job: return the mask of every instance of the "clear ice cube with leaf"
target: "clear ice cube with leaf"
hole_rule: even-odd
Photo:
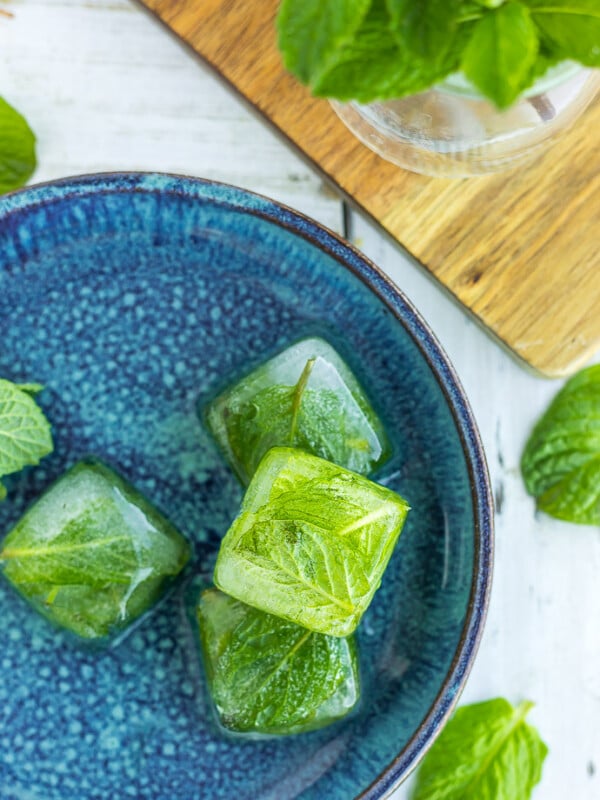
[[[246,734],[281,735],[298,733],[323,727],[347,715],[357,703],[360,693],[359,677],[355,644],[353,638],[332,637],[310,631],[293,623],[251,607],[213,588],[202,593],[196,611],[209,690],[221,724],[229,730]]]
[[[353,373],[332,347],[322,339],[310,338],[298,342],[256,369],[213,401],[207,411],[208,426],[229,462],[244,484],[248,484],[262,458],[271,447],[280,446],[296,447],[362,474],[369,474],[389,457],[390,447],[382,424]]]
[[[185,539],[144,497],[107,466],[97,460],[85,460],[77,464],[51,486],[46,492],[24,515],[1,544],[0,563],[6,578],[35,609],[55,623],[86,639],[100,639],[121,631],[152,606],[162,594],[166,581],[180,573],[189,558],[189,548]]]
[[[334,636],[347,636],[353,632],[376,592],[410,508],[405,500],[392,491],[328,461],[291,448],[272,448],[259,466],[245,495],[240,513],[223,539],[215,568],[215,584],[223,591],[250,605],[315,631]]]

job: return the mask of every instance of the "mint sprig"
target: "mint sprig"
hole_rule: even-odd
[[[541,778],[542,766],[548,751],[537,730],[524,721],[533,704],[527,700],[514,708],[506,699],[496,699],[459,708],[427,755],[419,772],[412,800],[497,800],[501,798],[528,800]]]
[[[286,67],[318,96],[363,102],[399,98],[426,90],[455,72],[462,71],[476,88],[499,108],[508,107],[551,66],[563,60],[575,60],[586,66],[600,66],[600,10],[597,0],[366,0],[283,0],[278,17],[279,45]]]
[[[0,194],[23,186],[36,168],[35,143],[35,137],[24,117],[0,97]]]
[[[0,378],[0,477],[19,471],[26,466],[38,464],[41,459],[54,450],[49,423],[31,395],[40,392],[42,387],[38,384],[25,384],[21,386]],[[7,494],[0,482],[0,501]]]
[[[534,428],[524,450],[521,463],[521,468],[528,493],[536,498],[538,508],[548,514],[560,519],[582,524],[600,525],[600,364],[581,371],[566,383]]]

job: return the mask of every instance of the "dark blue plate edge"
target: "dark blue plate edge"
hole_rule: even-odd
[[[30,186],[0,197],[0,222],[12,213],[72,197],[120,192],[173,194],[198,199],[206,198],[219,205],[265,219],[302,237],[346,267],[375,293],[409,334],[425,359],[443,392],[455,422],[466,459],[475,518],[475,539],[473,576],[464,628],[446,678],[430,708],[410,741],[372,783],[354,800],[383,800],[413,771],[437,738],[456,705],[471,670],[480,642],[487,613],[491,590],[494,552],[493,501],[487,464],[479,432],[469,403],[452,364],[427,323],[398,287],[372,262],[352,245],[324,226],[283,204],[244,189],[216,181],[175,174],[143,172],[107,172],[69,177]]]

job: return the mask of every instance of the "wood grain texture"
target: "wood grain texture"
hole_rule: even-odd
[[[528,167],[502,175],[464,180],[429,178],[401,170],[380,158],[359,142],[338,119],[326,101],[314,99],[283,68],[276,48],[274,23],[278,0],[201,0],[141,0],[222,75],[335,184],[403,246],[469,310],[520,358],[546,376],[568,375],[588,360],[600,346],[600,250],[598,236],[600,217],[600,148],[596,146],[600,124],[600,104],[592,105],[581,122],[570,129],[545,155]]]

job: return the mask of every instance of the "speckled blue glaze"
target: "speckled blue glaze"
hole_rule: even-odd
[[[115,647],[102,651],[89,650],[38,617],[0,576],[0,797],[4,800],[225,800],[322,800],[379,799],[414,766],[447,719],[471,665],[483,623],[491,579],[492,537],[491,501],[485,463],[475,425],[452,367],[414,308],[364,257],[318,225],[266,199],[215,183],[158,175],[111,175],[80,178],[32,188],[0,200],[0,376],[46,384],[41,401],[55,428],[56,450],[42,465],[6,480],[9,497],[0,507],[0,537],[40,491],[80,457],[91,452],[111,464],[161,508],[194,544],[194,561],[175,590]],[[196,403],[302,335],[325,336],[346,359],[367,390],[390,433],[395,452],[377,479],[406,496],[413,510],[381,587],[359,630],[363,684],[363,704],[353,717],[322,731],[285,739],[256,742],[225,738],[215,729],[206,700],[196,647],[185,606],[195,581],[210,574],[219,542],[235,514],[242,492],[197,418]]]

